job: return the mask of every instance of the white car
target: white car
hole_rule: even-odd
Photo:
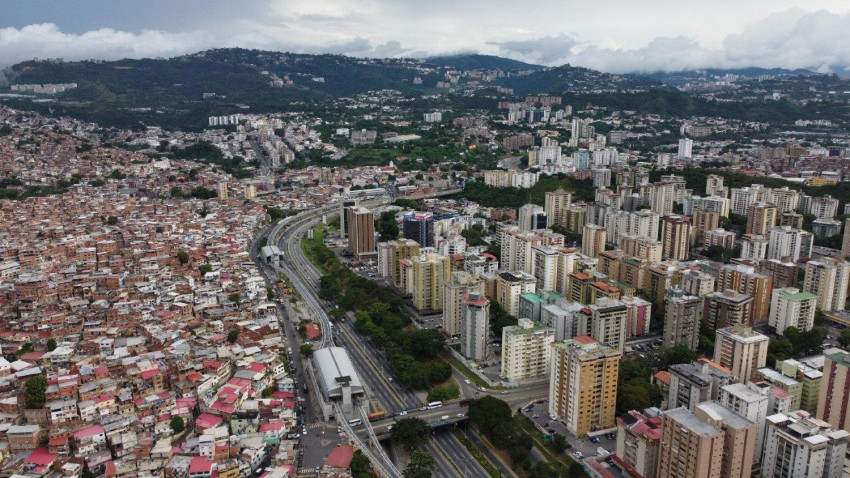
[[[471,384],[470,380],[469,379],[465,379],[464,381],[467,385]]]
[[[407,415],[408,412],[406,411],[403,411],[399,412],[400,417],[401,416],[403,416]]]
[[[574,454],[573,452],[573,456],[578,459],[581,459],[583,456],[582,452],[578,451],[577,450]]]

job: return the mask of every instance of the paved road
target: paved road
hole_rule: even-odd
[[[300,247],[300,240],[309,228],[317,223],[322,213],[330,212],[331,206],[315,210],[313,214],[305,218],[299,218],[288,224],[277,242],[287,260],[284,266],[284,271],[305,300],[314,311],[322,324],[324,342],[322,346],[332,345],[332,334],[326,332],[331,329],[330,321],[317,296],[319,273],[303,254]],[[386,367],[386,361],[374,348],[354,340],[351,321],[347,320],[344,324],[340,324],[342,338],[340,342],[345,344],[362,378],[373,391],[386,410],[394,410],[398,407],[407,408],[414,404],[418,404],[420,400],[411,390],[403,388],[397,382],[390,382]],[[446,452],[453,465],[457,469],[457,462],[474,459],[455,437],[448,435],[444,444],[451,450]],[[471,476],[479,476],[479,472],[471,471]],[[480,476],[487,477],[486,473]]]

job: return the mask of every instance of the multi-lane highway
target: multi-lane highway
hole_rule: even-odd
[[[301,251],[301,240],[308,230],[316,225],[323,215],[335,212],[336,205],[328,205],[282,221],[271,229],[268,243],[278,245],[285,256],[281,268],[320,323],[323,331],[321,347],[336,345],[346,348],[362,381],[366,386],[373,400],[389,413],[395,414],[403,410],[409,410],[406,416],[419,416],[430,423],[441,420],[446,415],[450,415],[454,421],[464,419],[457,416],[467,410],[455,404],[439,409],[422,411],[418,409],[423,400],[407,387],[403,386],[391,372],[383,356],[353,325],[352,316],[332,325],[325,309],[326,305],[318,296],[320,273]],[[438,430],[424,449],[438,460],[434,476],[488,477],[487,473],[457,438],[450,433]],[[544,385],[536,385],[502,395],[497,392],[489,392],[516,408],[546,394],[547,390]],[[471,398],[483,394],[470,385],[465,385],[460,378],[463,397]],[[392,421],[374,423],[377,435],[386,434],[386,428]],[[297,340],[294,330],[288,332],[291,342]],[[304,369],[299,356],[299,373],[303,375]],[[293,329],[292,321],[286,321],[289,329]],[[291,345],[294,352],[298,345]],[[457,371],[455,376],[462,377]]]

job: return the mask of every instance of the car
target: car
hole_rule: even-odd
[[[536,414],[531,417],[534,419],[538,419],[539,417],[540,416]]]
[[[464,383],[468,385],[471,384],[471,383],[469,379],[466,379],[465,378]]]
[[[463,413],[459,413],[458,412],[457,417],[463,417],[466,415]]]
[[[393,429],[393,425],[391,425],[387,427],[387,431],[391,431]]]
[[[408,412],[406,411],[403,411],[399,412],[400,417],[401,416],[403,416],[407,415]]]
[[[547,422],[542,426],[545,428],[546,428],[550,427],[550,423],[548,422]]]
[[[550,414],[549,416],[551,420],[557,420],[557,416],[553,414]]]
[[[543,399],[539,399],[534,403],[540,404],[544,403],[545,400]]]
[[[501,391],[500,393],[501,395],[505,395],[509,393],[506,391]]]
[[[600,441],[601,440],[597,437],[591,437],[590,440],[593,443],[599,443]]]
[[[577,451],[573,453],[573,456],[578,459],[579,459],[583,458],[583,453],[579,451]]]

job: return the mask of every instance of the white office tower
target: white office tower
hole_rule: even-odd
[[[803,478],[843,478],[843,465],[850,433],[844,430],[835,430],[827,423],[812,417],[806,411],[798,411],[787,414],[777,414],[766,417],[766,432],[762,470],[762,477]]]
[[[489,330],[489,310],[490,304],[487,298],[477,293],[473,293],[463,296],[462,301],[461,323],[460,346],[462,355],[472,360],[479,361],[486,359],[487,349],[487,342]]]
[[[679,139],[677,157],[679,159],[691,159],[693,156],[692,152],[693,146],[693,140],[686,138]]]

